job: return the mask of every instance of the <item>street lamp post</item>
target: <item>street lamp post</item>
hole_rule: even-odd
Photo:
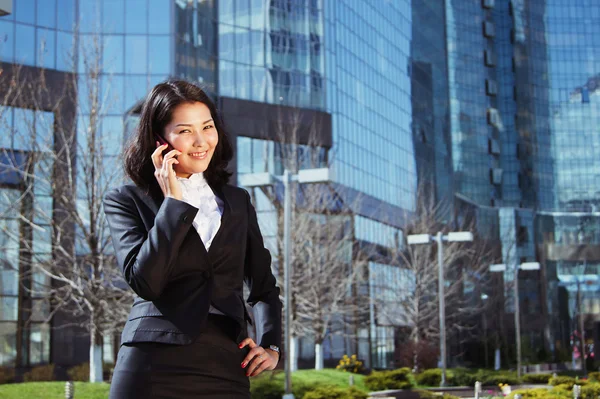
[[[289,189],[292,182],[305,183],[321,183],[329,181],[329,168],[302,169],[297,174],[293,174],[287,169],[284,170],[283,176],[274,176],[269,173],[241,174],[239,177],[240,185],[246,187],[260,187],[273,185],[275,179],[283,183],[284,191],[284,263],[283,267],[285,296],[284,297],[284,337],[286,354],[284,363],[285,377],[285,392],[282,399],[293,399],[291,375],[292,357],[290,356],[291,340],[291,266],[290,264],[292,243],[290,238],[291,218],[292,203],[289,193]]]
[[[526,262],[516,266],[515,267],[514,274],[513,293],[515,305],[514,319],[515,327],[515,333],[517,352],[517,373],[519,379],[522,373],[521,366],[522,349],[521,346],[520,309],[519,295],[518,274],[518,270],[539,270],[541,265],[537,262]],[[490,272],[502,272],[506,271],[506,264],[495,264],[490,266]]]
[[[466,242],[473,241],[473,234],[470,232],[451,232],[444,236],[442,232],[438,232],[435,236],[428,234],[407,235],[407,243],[410,245],[425,244],[429,244],[434,241],[437,243],[438,269],[438,296],[440,339],[440,356],[442,373],[440,386],[446,386],[446,371],[447,367],[446,348],[445,306],[444,284],[445,285],[443,257],[443,242]]]

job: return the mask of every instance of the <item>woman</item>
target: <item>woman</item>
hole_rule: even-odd
[[[225,169],[232,156],[232,149],[212,101],[200,88],[183,81],[169,81],[153,87],[144,104],[138,129],[126,151],[125,170],[135,185],[126,185],[108,193],[104,200],[104,208],[110,228],[117,259],[127,282],[137,295],[122,335],[122,342],[113,376],[110,398],[250,398],[248,377],[274,368],[278,364],[281,335],[281,305],[278,289],[270,267],[271,256],[264,246],[255,211],[246,191],[227,184],[230,175]],[[252,307],[256,330],[257,342],[247,336],[246,323],[252,321],[246,311],[242,293],[244,280],[251,291],[247,300]]]

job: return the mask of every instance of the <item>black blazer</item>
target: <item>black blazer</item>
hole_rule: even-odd
[[[271,270],[271,255],[264,246],[255,211],[247,191],[228,185],[212,189],[224,201],[224,210],[220,228],[213,240],[208,252],[192,224],[198,209],[182,201],[161,197],[153,197],[134,185],[126,185],[105,194],[104,209],[110,228],[117,259],[127,282],[137,295],[122,335],[122,343],[153,342],[184,345],[193,342],[202,330],[211,304],[216,308],[237,321],[240,328],[236,333],[239,342],[245,335],[247,321],[251,321],[243,301],[243,282],[247,282],[250,292],[247,302],[251,305],[256,329],[256,342],[263,347],[274,345],[281,346],[281,303],[276,282]]]

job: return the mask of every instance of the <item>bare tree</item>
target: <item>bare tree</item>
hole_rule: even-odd
[[[471,243],[448,242],[444,244],[443,261],[445,277],[446,328],[448,336],[460,336],[464,338],[474,331],[478,320],[477,316],[486,306],[480,299],[481,287],[488,284],[488,268],[494,259],[493,245],[477,233],[475,224],[471,221],[466,221],[459,224],[441,221],[442,215],[452,215],[449,203],[437,202],[424,182],[417,187],[415,213],[406,216],[408,223],[404,231],[405,235],[416,234],[434,234],[451,230],[470,231],[475,234],[475,241]],[[375,299],[378,318],[388,325],[402,326],[408,329],[408,344],[405,348],[411,351],[413,368],[416,372],[422,363],[421,352],[429,347],[437,345],[436,341],[439,337],[438,266],[437,245],[405,245],[400,240],[392,246],[391,261],[383,276],[370,276],[380,284]]]
[[[74,72],[63,74],[43,70],[30,73],[25,77],[21,74],[7,74],[2,76],[2,90],[12,94],[3,102],[3,107],[29,108],[35,117],[21,121],[19,130],[13,132],[13,142],[22,143],[22,150],[16,151],[5,149],[2,168],[18,175],[23,187],[22,194],[7,212],[18,212],[19,218],[29,233],[24,234],[6,229],[2,232],[19,244],[22,273],[30,273],[22,279],[34,281],[27,288],[31,296],[46,297],[51,307],[47,321],[59,312],[69,315],[72,324],[84,327],[90,335],[90,382],[102,381],[102,337],[118,331],[125,322],[133,298],[132,293],[122,279],[114,257],[109,232],[101,204],[106,191],[120,183],[123,175],[118,158],[123,131],[117,127],[113,130],[102,126],[107,107],[114,99],[114,93],[110,89],[110,74],[103,73],[102,40],[98,34],[82,37],[78,50],[73,49],[68,57]],[[49,248],[39,251],[40,242],[31,238],[38,231],[47,238],[42,244]],[[20,90],[9,91],[16,85]]]
[[[353,335],[360,308],[367,305],[358,302],[354,295],[355,287],[363,276],[365,261],[355,255],[352,206],[343,199],[330,183],[299,184],[294,182],[285,194],[290,196],[293,208],[290,239],[292,248],[291,259],[292,347],[288,350],[293,359],[293,370],[297,369],[299,338],[307,338],[315,342],[315,369],[322,369],[324,361],[322,344],[329,336],[338,334]],[[302,169],[307,169],[327,167],[331,161],[327,156],[327,150],[319,140],[320,128],[318,121],[309,118],[300,110],[282,107],[275,121],[276,141],[264,145],[274,145],[275,158],[281,168],[296,173]],[[277,232],[273,251],[277,265],[283,265],[283,199],[277,186],[262,189],[273,205],[271,228]],[[277,273],[279,286],[283,287],[283,272]],[[264,170],[268,169],[269,160],[265,158]]]

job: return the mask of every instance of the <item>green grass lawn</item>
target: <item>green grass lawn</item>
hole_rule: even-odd
[[[65,382],[31,382],[29,383],[5,384],[0,386],[0,399],[65,399]],[[105,383],[94,384],[81,382],[75,382],[74,399],[107,399],[109,391],[109,384]]]
[[[6,384],[0,386],[0,399],[64,399],[65,382],[33,382],[29,383]],[[343,387],[347,387],[349,383],[349,373],[340,372],[334,369],[326,369],[321,371],[309,370],[301,370],[292,374],[292,385],[296,383],[309,385],[326,384]],[[95,384],[80,382],[75,382],[75,399],[105,399],[108,397],[109,387],[108,383]],[[273,378],[278,381],[283,385],[284,377],[283,371],[265,372],[258,379]],[[354,380],[355,386],[361,390],[368,391],[364,385],[363,380],[364,376],[354,374]]]
[[[301,370],[297,371],[292,374],[292,387],[295,382],[308,385],[315,384],[327,384],[342,387],[349,387],[349,377],[350,373],[346,372],[342,372],[334,369],[325,369],[320,371],[312,370]],[[277,370],[272,372],[265,372],[261,378],[270,378],[271,373],[273,374],[275,379],[283,383],[285,376],[284,372],[280,370]],[[368,390],[365,386],[363,381],[365,376],[357,374],[354,374],[354,385],[359,389],[368,392]]]

